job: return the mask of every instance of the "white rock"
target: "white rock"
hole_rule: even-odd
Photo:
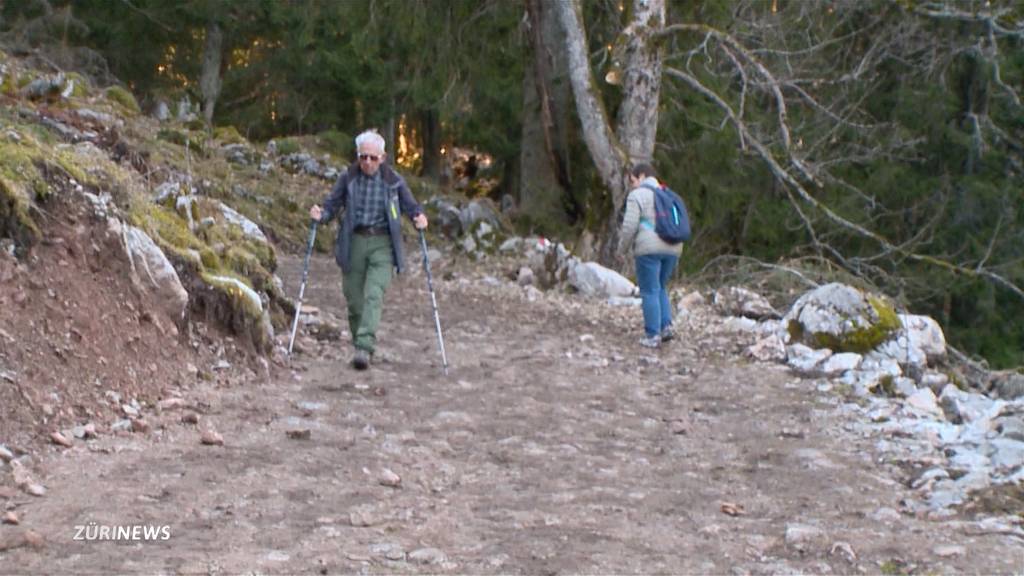
[[[801,344],[795,344],[787,348],[787,364],[799,372],[806,373],[813,373],[817,368],[819,364],[832,355],[832,351],[828,349],[813,349]]]
[[[535,280],[535,276],[533,270],[526,266],[524,266],[519,269],[517,276],[517,283],[521,286],[525,286],[534,284]]]
[[[771,334],[766,337],[761,339],[757,342],[746,349],[746,354],[757,360],[764,361],[782,361],[786,359],[786,351],[785,346],[781,338],[778,334]]]
[[[727,330],[733,332],[756,332],[758,329],[757,321],[750,318],[744,317],[730,317],[723,322],[723,327]]]
[[[942,390],[949,382],[949,378],[946,374],[932,371],[926,371],[922,376],[920,384],[922,386],[930,388],[935,394],[940,394]]]
[[[821,365],[820,370],[826,375],[834,375],[843,373],[851,370],[855,370],[860,364],[862,360],[862,355],[854,353],[837,353],[827,358]]]
[[[423,548],[412,551],[408,555],[408,560],[414,563],[423,564],[441,564],[447,561],[447,558],[443,551],[436,548]]]
[[[258,225],[253,222],[230,207],[218,201],[218,205],[222,214],[227,222],[239,226],[245,235],[267,245],[268,241]]]
[[[870,515],[871,519],[880,522],[895,522],[901,519],[900,513],[894,509],[886,507],[882,507],[875,511]]]
[[[528,302],[534,302],[539,299],[543,298],[543,292],[534,286],[530,285],[531,286],[526,286],[524,290],[526,298]]]
[[[966,549],[964,546],[956,545],[941,545],[943,546],[938,546],[933,549],[933,554],[942,558],[961,557],[966,554]]]
[[[638,307],[642,306],[642,298],[626,297],[614,296],[608,298],[606,302],[611,306],[622,307]]]
[[[809,551],[815,548],[823,547],[827,539],[826,533],[821,529],[813,526],[802,524],[787,524],[784,538],[786,545],[795,549],[802,551]]]
[[[595,262],[586,262],[568,266],[568,280],[570,284],[586,296],[605,298],[616,296],[626,297],[635,296],[637,292],[637,286],[617,272],[607,268]]]
[[[980,394],[962,391],[952,384],[947,384],[942,390],[939,402],[948,420],[954,423],[970,423],[981,420],[987,416],[993,417],[1006,402],[999,400],[993,400]]]
[[[746,288],[735,286],[731,286],[715,291],[713,298],[713,304],[720,314],[730,316],[741,316],[756,319],[776,317],[780,316],[766,298]]]
[[[943,412],[939,407],[934,394],[929,388],[922,388],[906,399],[905,405],[912,413],[917,415],[939,419],[943,418]]]
[[[258,293],[237,278],[226,276],[209,275],[211,281],[218,284],[225,284],[236,290],[258,310],[263,310],[263,305]]]
[[[697,291],[690,292],[681,297],[678,301],[677,308],[681,310],[685,309],[690,310],[694,308],[702,307],[706,305],[706,301],[703,295]]]
[[[918,388],[917,384],[913,379],[901,376],[894,379],[894,385],[897,395],[904,397],[908,397],[913,395],[917,392]]]
[[[884,358],[889,358],[895,361],[902,366],[907,367],[914,367],[922,373],[927,365],[927,356],[922,350],[912,345],[908,336],[904,333],[900,332],[895,338],[888,340],[877,347],[875,351]]]
[[[384,468],[381,472],[379,482],[382,485],[390,487],[399,487],[401,484],[401,477],[390,469]]]
[[[189,230],[194,231],[196,227],[196,223],[193,216],[195,209],[196,201],[194,195],[178,196],[175,201],[175,208],[177,212],[187,223]]]
[[[176,271],[164,253],[144,231],[131,225],[121,223],[114,219],[108,219],[108,226],[122,237],[123,246],[131,264],[133,272],[132,279],[142,289],[149,287],[156,293],[167,315],[176,320],[184,317],[189,298],[188,293],[183,287]]]
[[[993,467],[998,474],[1007,474],[1013,472],[1024,464],[1024,442],[1019,441],[1007,438],[994,438],[988,444],[989,458]]]
[[[523,243],[523,239],[519,237],[511,237],[504,241],[498,248],[499,252],[513,252],[517,251],[521,248]]]
[[[927,316],[903,314],[898,315],[903,325],[903,329],[907,335],[910,346],[924,353],[928,361],[934,362],[945,357],[947,352],[946,343],[943,332],[937,321]]]

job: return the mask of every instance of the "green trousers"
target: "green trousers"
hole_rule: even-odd
[[[356,234],[352,236],[351,249],[351,267],[348,273],[343,274],[343,292],[347,305],[350,331],[355,348],[373,352],[376,344],[376,333],[382,313],[384,294],[391,281],[394,264],[390,237],[386,235],[378,236],[365,236]]]

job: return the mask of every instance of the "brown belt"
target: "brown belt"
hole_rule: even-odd
[[[389,228],[385,226],[381,227],[373,227],[362,226],[354,228],[354,232],[355,234],[367,236],[376,236],[389,235]]]

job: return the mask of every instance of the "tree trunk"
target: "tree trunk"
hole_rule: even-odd
[[[637,0],[634,4],[634,17],[632,22],[622,34],[621,52],[613,55],[620,61],[624,71],[622,89],[625,95],[619,113],[616,132],[630,160],[636,162],[652,162],[659,118],[658,111],[662,78],[662,52],[654,35],[665,26],[665,9],[664,0]]]
[[[566,74],[567,68],[558,21],[550,7],[539,0],[527,0],[526,5],[530,23],[530,39],[533,56],[527,63],[524,79],[523,120],[519,166],[519,183],[518,196],[521,213],[532,217],[533,221],[546,221],[547,225],[562,227],[569,223],[564,200],[571,186],[568,165],[568,122],[571,93],[567,84],[556,84],[555,79]],[[543,230],[548,234],[555,230]]]
[[[200,85],[203,101],[202,105],[204,118],[208,126],[212,126],[215,105],[220,93],[222,84],[221,73],[223,46],[223,31],[218,23],[211,21],[206,27],[206,39],[204,48],[200,80]]]
[[[437,110],[423,110],[419,113],[423,143],[422,162],[422,176],[439,183],[441,173],[441,155],[440,151],[441,141],[441,129]]]
[[[623,87],[624,96],[617,124],[617,132],[613,131],[591,72],[582,13],[579,0],[553,2],[564,31],[564,40],[568,55],[570,79],[585,142],[603,183],[612,195],[612,214],[606,222],[600,256],[602,262],[609,264],[614,261],[614,250],[618,242],[618,221],[628,189],[626,175],[632,161],[649,161],[653,155],[657,126],[662,67],[662,57],[655,34],[665,23],[665,0],[634,0],[632,21],[623,31],[613,56],[624,70]]]

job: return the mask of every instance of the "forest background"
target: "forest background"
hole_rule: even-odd
[[[1024,180],[1024,48],[1024,5],[1014,1],[819,0],[290,0],[0,0],[0,33],[6,46],[47,59],[57,68],[85,74],[101,85],[124,82],[147,112],[162,103],[196,102],[204,130],[232,127],[252,141],[314,134],[340,157],[351,157],[353,133],[372,126],[386,134],[397,166],[441,192],[453,187],[452,157],[467,150],[481,162],[463,192],[504,202],[520,231],[563,239],[583,254],[621,268],[612,250],[630,162],[650,160],[688,203],[696,235],[685,251],[679,276],[709,282],[747,282],[784,296],[797,284],[840,278],[884,292],[906,309],[938,319],[952,345],[999,368],[1024,365]]]

